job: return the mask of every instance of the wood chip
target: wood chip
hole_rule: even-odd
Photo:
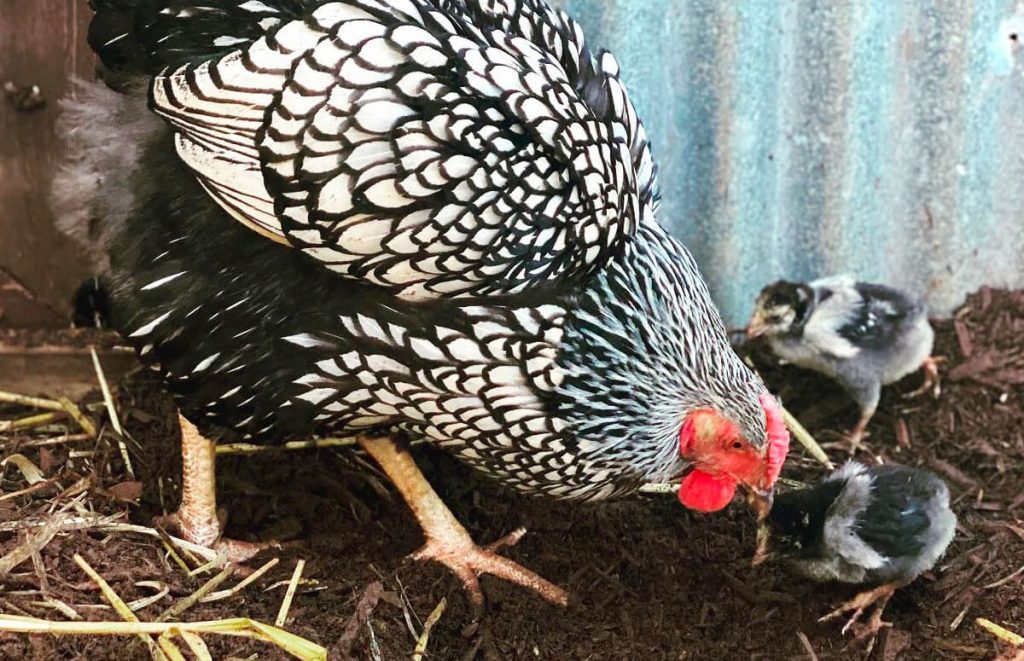
[[[125,481],[111,486],[108,490],[113,496],[117,500],[124,503],[133,503],[137,501],[141,498],[143,491],[143,486],[141,482],[135,481]]]
[[[881,650],[882,661],[895,661],[899,658],[901,654],[909,648],[912,640],[912,635],[908,632],[895,629],[888,629],[885,634],[883,646]]]
[[[373,581],[363,591],[356,606],[355,611],[345,626],[340,637],[333,647],[333,651],[341,658],[348,657],[362,627],[368,621],[384,593],[383,584],[379,581]]]
[[[974,348],[970,333],[965,322],[961,319],[956,319],[954,323],[955,332],[961,352],[965,358],[971,357]]]
[[[937,471],[941,473],[952,481],[961,486],[970,489],[978,488],[978,483],[955,466],[944,460],[937,457],[933,457],[928,460],[928,464]]]
[[[818,657],[813,648],[808,638],[804,632],[798,630],[796,634],[801,644],[807,653],[809,661],[818,661]]]
[[[897,420],[896,427],[896,433],[898,445],[904,449],[912,449],[912,444],[911,435],[905,419],[901,417]]]

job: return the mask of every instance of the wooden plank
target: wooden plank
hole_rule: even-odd
[[[59,100],[68,90],[73,75],[91,79],[94,71],[94,59],[85,42],[89,11],[84,0],[0,0],[0,82],[11,81],[20,87],[38,85],[46,102],[43,107],[30,111],[19,111],[9,99],[0,97],[0,263],[41,300],[58,310],[68,309],[70,297],[79,283],[89,274],[74,245],[55,229],[48,201],[52,172],[61,147],[54,130]]]
[[[67,326],[66,315],[62,315],[45,304],[34,296],[28,289],[0,265],[0,324],[8,327],[21,328],[41,328]]]
[[[99,389],[99,383],[89,349],[80,347],[54,346],[23,347],[0,344],[0,390],[33,396],[66,397],[75,401],[92,391]],[[134,353],[126,349],[113,348],[97,350],[108,382],[115,386],[127,372],[138,367],[139,363]]]

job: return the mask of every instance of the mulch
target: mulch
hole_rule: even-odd
[[[364,458],[347,448],[224,458],[218,462],[218,486],[233,538],[282,540],[282,549],[263,552],[250,567],[279,556],[281,563],[234,597],[193,606],[181,616],[185,621],[245,616],[272,624],[298,559],[307,562],[285,629],[329,648],[332,658],[409,659],[428,615],[444,598],[448,605],[428,640],[426,659],[759,659],[864,657],[864,648],[849,649],[836,623],[819,624],[816,619],[856,592],[855,586],[809,584],[774,566],[750,568],[755,523],[741,505],[711,516],[687,512],[670,496],[636,496],[610,503],[570,504],[520,496],[474,474],[442,453],[417,446],[416,459],[451,509],[482,544],[524,525],[530,532],[508,555],[570,591],[573,603],[563,611],[514,586],[486,578],[487,616],[474,626],[459,583],[442,568],[405,559],[422,541],[412,517],[384,479]],[[957,537],[936,568],[896,594],[886,613],[894,627],[881,634],[870,655],[876,659],[988,659],[1013,653],[975,622],[983,617],[1024,634],[1024,303],[1023,291],[984,290],[972,296],[952,320],[937,322],[936,354],[946,357],[942,397],[902,398],[921,382],[917,374],[886,390],[858,460],[928,466],[949,482],[959,520]],[[32,445],[45,431],[0,433],[4,456],[19,452],[36,464],[49,482],[24,495],[0,498],[0,531],[60,509],[105,515],[119,513],[140,524],[176,502],[179,464],[173,406],[150,377],[138,372],[118,388],[119,406],[137,476],[129,477],[111,435],[64,444]],[[169,559],[161,542],[138,534],[66,530],[0,580],[0,611],[54,620],[67,618],[44,601],[57,598],[88,620],[119,620],[71,556],[78,552],[125,601],[146,598],[165,587],[167,596],[137,612],[146,621],[193,592],[216,571],[191,577]],[[810,373],[777,364],[756,348],[751,356],[771,386],[838,462],[846,458],[841,434],[856,420],[856,408],[835,386]],[[146,648],[133,638],[0,634],[0,659],[147,659]],[[257,641],[211,635],[204,637],[214,658],[289,658],[283,652]],[[797,446],[783,474],[812,482],[825,470]],[[0,484],[5,495],[29,486],[21,473],[8,465]],[[24,543],[25,532],[0,532],[0,557]],[[0,421],[31,414],[30,410],[0,404]],[[95,394],[82,403],[97,421],[106,415]]]

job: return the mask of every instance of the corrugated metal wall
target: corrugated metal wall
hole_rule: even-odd
[[[592,47],[605,47],[619,58],[627,84],[654,141],[664,199],[662,220],[694,251],[728,321],[742,324],[761,285],[779,277],[808,278],[840,271],[925,292],[935,313],[947,313],[979,285],[1024,286],[1024,61],[1016,53],[1024,39],[1024,7],[1002,0],[563,0],[559,3],[582,23]]]
[[[729,322],[742,323],[760,286],[777,277],[806,278],[839,271],[926,291],[935,312],[948,312],[967,293],[984,284],[1024,287],[1024,65],[1010,36],[1024,27],[1024,9],[1010,0],[556,0],[582,22],[592,45],[615,51],[655,146],[664,196],[663,219],[695,252]],[[48,302],[60,307],[82,271],[51,226],[43,201],[46,176],[29,177],[33,193],[23,195],[15,184],[26,163],[41,164],[30,171],[47,173],[55,103],[36,113],[20,114],[0,105],[0,191],[22,195],[0,210],[0,259]],[[91,66],[75,33],[77,0],[0,1],[0,34],[9,26],[0,48],[2,76],[25,84],[40,82],[50,102],[59,97],[65,76]],[[47,41],[45,62],[18,47],[19,40],[53,35],[35,25],[64,7],[63,34],[57,50]]]

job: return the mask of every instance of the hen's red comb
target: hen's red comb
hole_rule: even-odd
[[[780,473],[788,452],[790,441],[790,435],[785,425],[781,407],[777,399],[768,393],[763,393],[760,397],[760,401],[765,411],[768,441],[767,458],[766,456],[767,468],[766,476],[770,484],[774,485]]]

